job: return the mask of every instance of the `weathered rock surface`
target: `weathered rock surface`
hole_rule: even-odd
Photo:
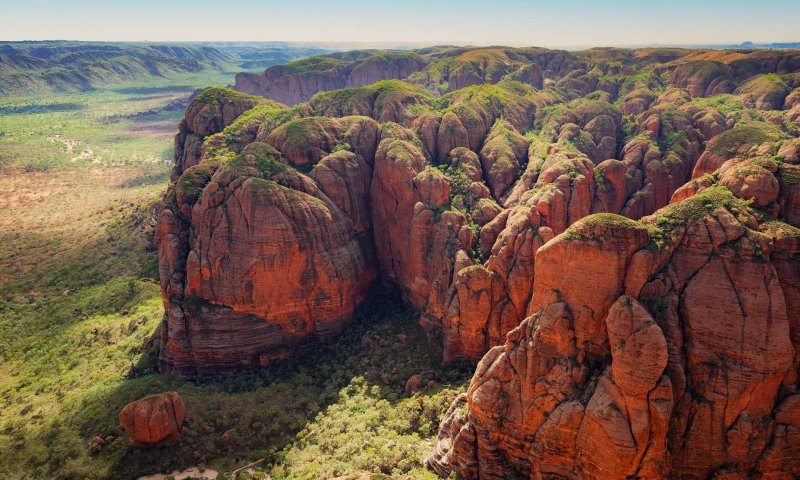
[[[598,213],[641,219],[665,206],[723,190],[751,203],[746,231],[758,232],[771,214],[782,227],[767,231],[781,232],[800,221],[799,152],[788,108],[798,108],[790,89],[782,99],[786,113],[755,111],[777,105],[770,83],[793,85],[799,57],[791,52],[719,52],[606,49],[575,53],[538,49],[435,48],[411,53],[360,52],[314,58],[267,70],[260,94],[292,103],[311,99],[291,108],[227,90],[205,95],[209,102],[192,104],[176,141],[175,179],[165,200],[158,231],[160,270],[166,313],[162,331],[161,369],[183,375],[243,370],[291,355],[299,345],[342,329],[374,280],[380,281],[420,313],[420,323],[443,338],[443,361],[478,360],[526,319],[560,297],[536,292],[536,286],[559,282],[548,265],[557,260],[572,283],[552,289],[577,295],[593,305],[580,310],[568,303],[581,369],[615,358],[628,358],[638,350],[612,350],[605,319],[621,294],[648,307],[638,294],[668,258],[642,247],[646,234],[617,217],[582,218]],[[796,285],[796,260],[789,240],[781,240],[782,249],[766,245],[784,291]],[[588,251],[550,242],[558,234],[591,241],[627,232],[614,249],[574,262]],[[633,388],[610,368],[595,410],[604,412],[618,391]],[[567,406],[553,432],[571,432],[578,410]],[[623,332],[614,334],[651,347],[659,341]],[[621,443],[615,458],[624,463],[631,452]],[[746,94],[758,99],[751,107],[739,103]],[[736,94],[712,99],[697,98],[721,92]],[[658,378],[650,390],[667,389]],[[588,448],[575,437],[574,451]],[[656,239],[664,250],[673,243]]]
[[[795,87],[795,82],[800,83],[800,80],[796,80],[787,76],[783,77],[772,74],[763,74],[748,79],[733,92],[741,97],[744,105],[761,110],[779,110],[783,108],[786,99],[791,89]]]
[[[692,96],[700,97],[731,93],[735,88],[732,69],[728,64],[719,61],[709,60],[697,60],[682,64],[673,71],[668,81],[668,86],[684,89]]]
[[[187,183],[197,177],[192,171],[215,163],[193,166],[181,178],[175,189],[177,211],[164,208],[158,230],[167,314],[162,329],[162,368],[186,375],[247,368],[254,365],[266,365],[271,359],[288,356],[286,349],[313,335],[326,335],[340,330],[359,302],[363,300],[374,276],[367,191],[372,173],[371,166],[360,153],[340,151],[321,158],[320,148],[300,154],[300,159],[318,162],[319,167],[308,178],[263,152],[278,152],[264,144],[257,148],[247,148],[232,161],[199,178],[200,187]],[[289,163],[292,147],[275,143],[286,150]],[[189,232],[183,230],[187,221],[196,227]],[[200,188],[202,197],[185,193]]]
[[[174,391],[146,397],[126,405],[119,414],[119,420],[120,424],[134,442],[145,444],[156,444],[179,437],[182,425],[185,418],[185,406],[179,395]]]
[[[757,232],[757,221],[724,188],[715,187],[637,222],[604,215],[587,217],[538,250],[531,315],[509,334],[504,345],[492,348],[481,361],[465,397],[458,399],[442,423],[438,444],[428,463],[441,476],[455,470],[461,478],[506,478],[513,473],[528,478],[718,478],[722,471],[771,479],[793,474],[800,464],[796,459],[780,466],[778,459],[789,459],[797,450],[790,442],[799,418],[793,413],[797,388],[796,309],[790,302],[796,294],[796,266],[788,271],[784,252],[792,242],[781,240],[776,248],[771,237]]]
[[[258,105],[274,108],[282,108],[282,105],[255,96],[249,95],[223,88],[211,88],[205,90],[193,100],[187,109],[183,120],[179,125],[179,131],[175,138],[175,149],[174,156],[175,166],[172,177],[173,181],[184,171],[190,167],[198,164],[202,155],[203,141],[205,137],[218,133],[231,124],[243,113]]]
[[[764,144],[778,141],[782,135],[773,126],[760,122],[741,122],[732,128],[721,133],[708,142],[706,148],[698,159],[693,169],[692,177],[697,178],[714,172],[729,160],[746,158],[767,152],[773,146]]]

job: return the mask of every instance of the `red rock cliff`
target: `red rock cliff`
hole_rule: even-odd
[[[800,437],[796,350],[797,314],[794,306],[796,271],[785,271],[784,256],[797,248],[762,232],[765,228],[727,190],[717,187],[660,211],[640,223],[613,216],[589,216],[538,250],[531,316],[510,332],[504,344],[490,350],[478,366],[466,395],[457,401],[442,424],[438,444],[428,464],[443,476],[454,469],[461,478],[506,478],[514,472],[524,478],[770,478],[790,478],[800,472],[797,441]]]
[[[390,79],[362,87],[319,93],[310,101],[291,108],[236,92],[211,90],[191,105],[176,141],[175,180],[165,200],[158,231],[161,280],[167,313],[162,332],[161,369],[187,375],[246,369],[289,355],[299,343],[342,329],[374,279],[391,288],[421,314],[420,323],[443,337],[444,361],[478,360],[527,318],[546,306],[535,287],[553,280],[551,240],[559,234],[578,235],[570,226],[593,213],[612,213],[638,220],[669,204],[722,188],[751,203],[748,212],[760,218],[746,230],[756,232],[773,217],[781,236],[799,221],[796,139],[792,139],[791,94],[784,103],[788,110],[768,121],[752,107],[743,106],[737,115],[684,89],[668,88],[668,76],[649,74],[664,69],[674,73],[691,59],[655,51],[594,51],[579,58],[569,53],[531,49],[474,52],[456,49],[421,55],[428,66],[411,76],[421,85],[460,62],[471,64],[488,84],[471,85],[439,98],[419,86]],[[627,241],[643,252],[641,227],[613,249],[579,261],[583,253],[567,248],[556,255],[564,265],[577,271],[564,288],[578,295],[600,295],[595,283],[616,285],[625,280]],[[581,370],[609,359],[608,329],[602,320],[621,293],[614,290],[589,312],[567,305],[568,317],[579,324]],[[797,260],[790,240],[782,239],[769,253],[786,296],[796,295]],[[743,72],[785,72],[794,62],[790,54],[774,53],[772,64],[754,55],[751,71],[725,57],[718,59],[737,87],[748,81]],[[322,76],[361,61],[364,75],[378,75],[377,59],[357,56],[356,60],[316,58],[303,67]],[[396,55],[383,78],[418,68],[415,56]],[[640,283],[651,279],[647,254],[631,252]],[[275,76],[306,75],[300,65],[275,68]],[[495,78],[498,64],[506,65],[502,78]],[[794,303],[784,302],[791,321]],[[638,292],[626,294],[645,305]]]

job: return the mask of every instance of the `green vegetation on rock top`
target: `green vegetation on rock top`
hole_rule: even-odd
[[[193,103],[200,104],[220,103],[221,101],[238,100],[247,100],[262,103],[267,103],[276,108],[279,104],[276,102],[252,95],[236,91],[226,87],[211,87],[205,89],[194,98]]]
[[[736,154],[738,150],[744,147],[749,147],[758,146],[768,141],[777,141],[783,136],[776,127],[768,123],[752,121],[739,123],[731,129],[721,133],[716,139],[716,143],[713,152],[720,155],[732,155]]]
[[[660,210],[653,215],[642,220],[647,226],[651,241],[651,246],[656,249],[660,249],[670,243],[694,224],[703,220],[709,215],[713,216],[715,211],[722,209],[729,211],[738,218],[741,214],[750,212],[750,206],[747,202],[736,197],[726,188],[722,186],[714,185],[683,201],[668,206]]]
[[[571,225],[563,234],[564,238],[568,240],[596,240],[600,238],[610,230],[627,229],[646,231],[646,227],[642,223],[617,214],[607,213],[597,213],[585,217]]]

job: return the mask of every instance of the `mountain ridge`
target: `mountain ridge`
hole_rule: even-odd
[[[218,72],[233,68],[233,58],[218,50],[208,47],[161,44],[125,44],[98,42],[0,42],[0,96],[25,95],[47,92],[91,91],[106,86],[151,78],[189,73]]]
[[[229,73],[281,64],[312,55],[334,52],[329,48],[285,42],[98,42],[53,40],[49,41],[0,41],[0,96],[20,96],[64,92],[87,92],[111,86],[166,77],[176,77],[186,74]]]

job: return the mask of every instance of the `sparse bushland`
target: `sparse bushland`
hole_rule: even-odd
[[[269,369],[243,375],[185,381],[154,373],[154,354],[162,308],[157,285],[127,275],[30,304],[3,303],[4,364],[12,372],[1,390],[5,412],[0,438],[4,456],[0,471],[12,476],[21,470],[40,477],[129,478],[159,471],[166,472],[196,464],[227,471],[248,460],[268,457],[262,468],[276,478],[316,478],[369,471],[424,478],[423,460],[431,446],[441,415],[469,376],[469,369],[440,369],[440,352],[415,322],[415,318],[395,301],[379,294],[360,308],[353,325],[336,338],[310,345],[304,354]],[[187,422],[180,439],[165,448],[133,446],[118,426],[117,413],[123,405],[148,393],[177,389],[187,404]],[[402,392],[407,378],[419,373],[430,386],[410,397]],[[94,437],[102,437],[104,445],[92,443]],[[221,442],[226,431],[230,440]]]
[[[37,172],[57,169],[82,170],[100,167],[119,166],[139,169],[141,175],[162,174],[159,184],[165,182],[172,157],[172,137],[186,105],[186,100],[195,89],[223,82],[229,77],[221,74],[195,74],[122,84],[118,87],[83,93],[45,94],[21,97],[0,97],[0,168]]]

